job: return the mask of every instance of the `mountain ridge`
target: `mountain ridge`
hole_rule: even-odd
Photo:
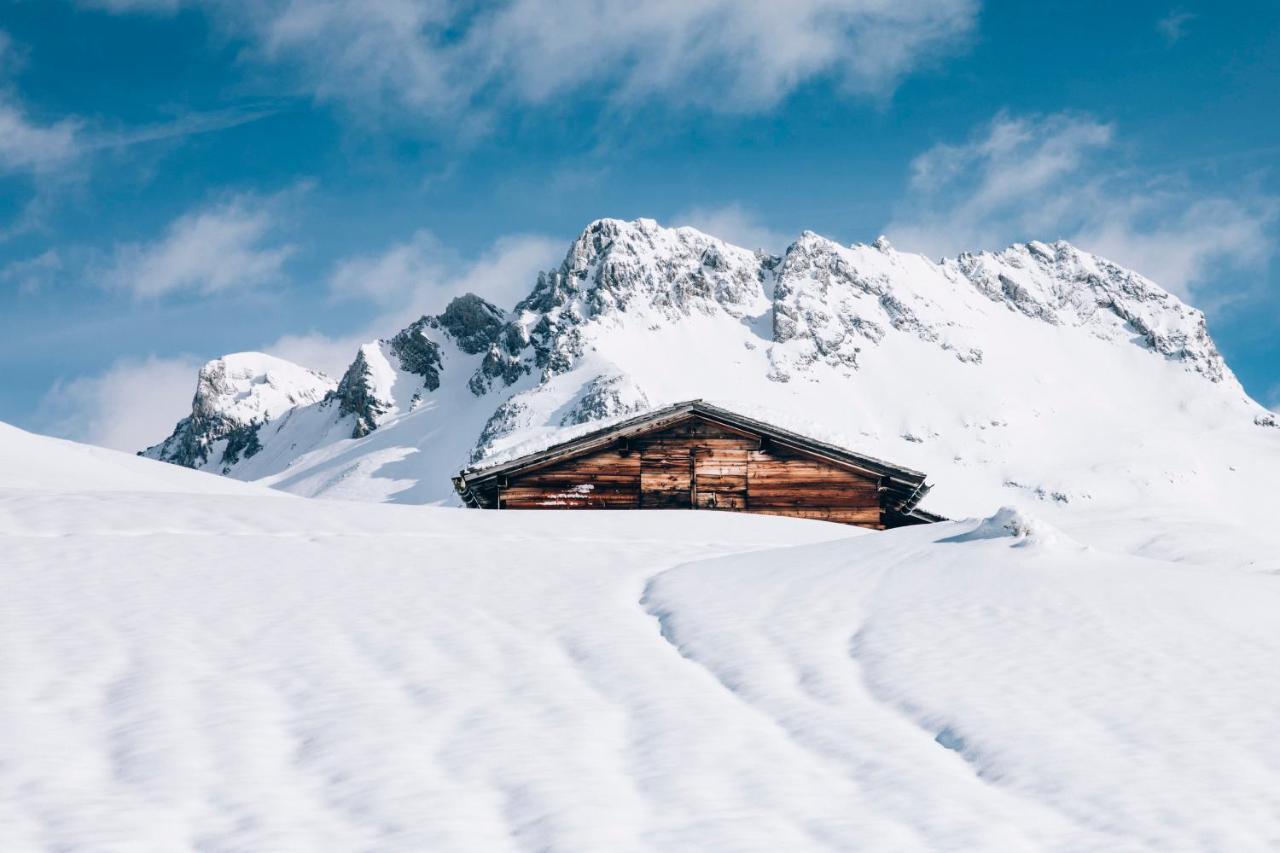
[[[548,443],[574,429],[681,399],[704,397],[811,434],[932,471],[978,465],[986,469],[981,489],[960,486],[980,512],[1008,488],[1030,495],[1093,495],[1090,487],[1056,482],[1042,464],[999,459],[984,449],[996,432],[1021,455],[1037,441],[1074,448],[1068,430],[1045,427],[1047,414],[1084,417],[1085,432],[1130,436],[1140,422],[1192,417],[1196,431],[1223,419],[1257,430],[1265,411],[1247,397],[1209,336],[1203,314],[1139,274],[1067,244],[1033,242],[936,261],[894,249],[886,239],[847,247],[807,230],[780,256],[738,247],[691,228],[666,228],[651,220],[600,219],[583,229],[558,267],[540,274],[528,295],[507,312],[472,293],[456,298],[440,314],[423,316],[388,338],[362,345],[342,379],[323,396],[242,424],[247,435],[193,436],[185,444],[208,448],[205,458],[175,455],[173,437],[143,454],[313,495],[449,504],[448,475],[471,462]]]

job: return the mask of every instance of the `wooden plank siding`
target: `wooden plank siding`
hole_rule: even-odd
[[[499,484],[497,504],[500,508],[713,509],[822,519],[868,527],[883,528],[882,498],[877,477],[811,454],[772,443],[759,435],[692,416],[678,423],[573,457],[511,475]]]
[[[641,470],[639,457],[633,454],[623,454],[612,448],[588,455],[563,461],[510,479],[508,485],[499,488],[499,507],[517,509],[540,508],[635,508],[639,506]]]

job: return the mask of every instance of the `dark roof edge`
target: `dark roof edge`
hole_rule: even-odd
[[[453,479],[461,494],[472,484],[525,469],[548,459],[578,450],[586,451],[625,433],[664,419],[699,414],[745,428],[812,453],[817,453],[868,471],[902,481],[911,494],[902,507],[906,510],[913,508],[928,490],[923,473],[799,434],[731,411],[697,399],[648,410],[635,416],[492,466],[475,465],[463,470]]]

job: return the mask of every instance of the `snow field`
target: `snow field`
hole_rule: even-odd
[[[1280,577],[1264,561],[1275,549],[1274,531],[1253,527],[1232,544],[1225,521],[1205,526],[1212,550],[1181,516],[1145,505],[1057,527],[1021,512],[879,533],[792,519],[709,512],[490,512],[316,500],[5,429],[0,456],[0,833],[5,851],[486,850],[1273,850],[1280,842],[1280,676]]]

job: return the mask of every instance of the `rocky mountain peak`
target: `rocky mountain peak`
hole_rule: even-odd
[[[333,380],[321,373],[263,353],[247,352],[230,354],[207,362],[199,371],[190,415],[179,422],[167,440],[144,450],[139,454],[194,468],[205,467],[213,455],[225,470],[241,459],[253,456],[259,448],[257,433],[260,426],[298,407],[320,402],[335,388]]]
[[[498,339],[505,321],[505,312],[475,294],[467,293],[452,299],[441,314],[429,320],[431,325],[449,333],[462,351],[469,354],[485,353]]]
[[[984,295],[1021,313],[1055,325],[1089,326],[1094,333],[1116,341],[1136,335],[1146,347],[1171,360],[1177,361],[1217,383],[1229,376],[1224,360],[1209,335],[1203,314],[1142,275],[1060,240],[1050,244],[1034,242],[1013,245],[1001,251],[964,254],[943,263],[944,268],[959,273]]]
[[[390,402],[378,393],[378,384],[371,364],[370,349],[377,349],[376,344],[369,344],[361,347],[330,398],[337,403],[339,415],[354,417],[354,423],[351,438],[360,438],[376,429],[379,418],[390,410]],[[380,353],[372,357],[380,361]]]
[[[346,467],[304,484],[301,470],[361,454],[335,442],[379,431],[378,448],[393,448],[420,480],[402,500],[448,500],[447,479],[464,462],[553,439],[559,432],[675,400],[717,395],[822,422],[895,459],[952,443],[948,464],[969,456],[994,465],[1017,438],[1003,430],[1016,420],[1022,435],[1069,453],[1075,433],[1053,425],[1070,409],[1079,423],[1112,416],[1110,427],[1131,431],[1174,398],[1188,405],[1211,398],[1246,414],[1249,430],[1275,423],[1239,390],[1205,328],[1203,315],[1142,276],[1064,242],[1029,242],[939,261],[894,249],[886,239],[849,246],[806,230],[778,257],[741,248],[691,228],[663,228],[650,219],[593,221],[573,242],[559,267],[539,274],[530,293],[508,313],[472,293],[457,297],[438,314],[421,317],[390,337],[363,345],[338,383],[264,356],[228,356],[202,369],[192,411],[167,441],[145,452],[167,460],[253,478],[274,475],[291,466],[299,491],[343,489],[342,482],[369,476]],[[1000,483],[1031,483],[1035,476],[1001,474]],[[1141,394],[1147,415],[1126,414]],[[1095,396],[1116,402],[1104,412],[1094,405]],[[1032,467],[1046,455],[1037,449],[1026,464]],[[391,477],[387,489],[409,488]]]

